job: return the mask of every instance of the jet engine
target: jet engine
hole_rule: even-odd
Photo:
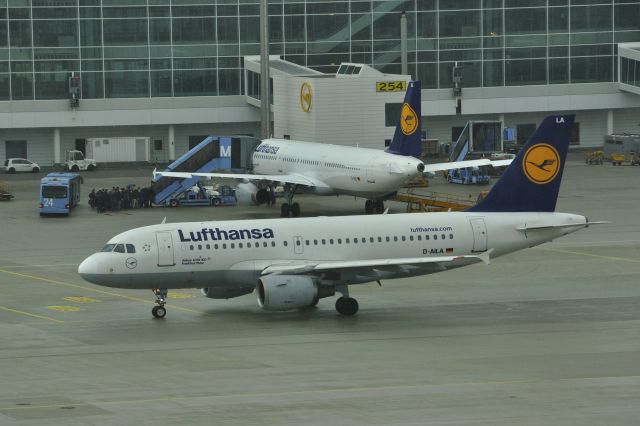
[[[208,298],[217,299],[228,299],[237,297],[245,295],[253,292],[254,288],[252,287],[212,287],[208,288],[202,288],[201,290],[202,294]]]
[[[262,309],[273,311],[283,311],[305,307],[314,306],[320,298],[327,297],[334,295],[335,291],[334,286],[322,286],[312,278],[307,276],[288,275],[274,275],[264,277],[260,279],[257,286],[258,304]]]
[[[236,190],[236,197],[240,203],[249,204],[254,204],[258,205],[266,203],[269,201],[269,193],[267,188],[259,188],[254,184],[250,182],[244,182],[238,184]]]

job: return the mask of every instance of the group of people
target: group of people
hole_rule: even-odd
[[[117,211],[122,209],[143,208],[150,208],[153,197],[153,191],[152,187],[138,187],[134,185],[129,185],[126,187],[118,187],[94,189],[89,193],[89,204],[92,208],[96,208],[98,213],[102,213],[106,211]]]

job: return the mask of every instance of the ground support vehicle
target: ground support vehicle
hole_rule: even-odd
[[[448,171],[447,179],[449,183],[464,184],[490,184],[490,177],[487,170],[487,167],[481,166],[479,167],[474,167],[458,169],[452,169]]]
[[[40,200],[39,207],[41,216],[51,214],[57,214],[68,215],[73,208],[79,204],[80,198],[80,186],[82,182],[81,176],[76,173],[51,173],[41,179],[40,190]]]
[[[9,188],[7,183],[3,182],[0,181],[0,201],[9,201],[14,198],[13,194],[10,193]]]
[[[92,159],[85,158],[82,152],[76,150],[66,151],[64,169],[71,172],[86,171],[93,171],[97,166],[96,160]]]
[[[603,164],[604,160],[604,153],[601,149],[596,151],[587,151],[584,153],[585,159],[585,163],[588,164]]]
[[[237,205],[237,199],[235,194],[235,190],[227,186],[220,186],[214,191],[207,191],[205,188],[201,187],[184,192],[175,197],[165,200],[165,206],[173,207],[182,206],[212,206],[233,205]]]

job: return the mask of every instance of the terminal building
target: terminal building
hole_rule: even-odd
[[[640,0],[439,0],[383,1],[270,0],[269,19],[274,136],[383,148],[393,132],[392,112],[403,96],[397,84],[412,78],[422,82],[423,137],[450,143],[468,120],[498,120],[514,130],[514,138],[525,141],[543,117],[551,112],[577,112],[572,144],[581,147],[602,146],[606,134],[640,131]],[[88,139],[148,138],[150,162],[165,162],[176,158],[208,135],[260,135],[259,66],[259,4],[257,0],[0,0],[0,159],[25,156],[46,166],[62,160],[66,150],[83,149]],[[400,19],[404,11],[408,24],[408,69],[402,75]]]

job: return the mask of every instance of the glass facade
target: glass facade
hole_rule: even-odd
[[[363,62],[386,72],[400,73],[400,13],[406,11],[408,20],[410,72],[427,88],[452,88],[451,68],[455,60],[464,65],[463,87],[481,87],[616,81],[616,43],[640,41],[640,0],[447,0],[369,1],[269,0],[271,54],[283,55],[284,59],[325,72],[335,72],[340,62]],[[237,95],[242,93],[242,56],[259,54],[259,5],[257,0],[0,0],[0,100],[68,99],[68,81],[71,71],[81,76],[82,99],[218,95]]]

